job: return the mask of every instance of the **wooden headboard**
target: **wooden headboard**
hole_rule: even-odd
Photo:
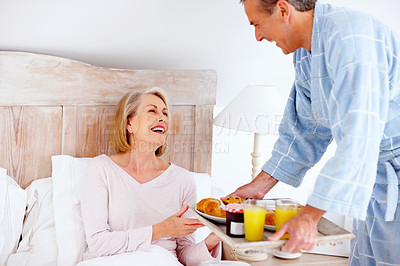
[[[212,70],[123,70],[100,67],[69,59],[45,55],[20,52],[0,51],[0,167],[7,169],[9,173],[24,189],[35,179],[51,176],[51,156],[61,154],[79,157],[91,157],[104,153],[109,154],[113,153],[109,140],[113,120],[112,118],[115,106],[123,95],[130,90],[156,86],[160,87],[166,91],[170,99],[172,119],[172,127],[168,137],[167,150],[162,158],[192,171],[211,173],[213,107],[216,95],[216,72]]]

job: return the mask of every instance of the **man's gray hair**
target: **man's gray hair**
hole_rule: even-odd
[[[302,12],[308,11],[314,8],[317,1],[318,0],[285,0],[295,7],[296,10]],[[270,14],[274,13],[275,5],[278,0],[257,0],[260,6],[263,10],[264,11]],[[244,4],[245,0],[240,0],[240,3]]]

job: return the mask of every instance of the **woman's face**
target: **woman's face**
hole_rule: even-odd
[[[144,94],[141,98],[141,102],[135,115],[127,120],[127,128],[128,132],[133,133],[133,144],[135,149],[139,149],[139,151],[146,151],[142,149],[149,149],[149,151],[154,151],[165,143],[167,133],[170,127],[169,112],[164,102],[158,96],[151,94]]]

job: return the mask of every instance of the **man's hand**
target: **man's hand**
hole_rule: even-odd
[[[228,195],[229,196],[234,195],[239,196],[243,198],[263,199],[266,193],[279,182],[277,180],[267,173],[263,171],[261,171],[254,180],[247,184],[240,187],[234,192]]]
[[[188,209],[187,204],[183,208],[173,215],[166,219],[162,222],[153,226],[153,230],[152,241],[162,238],[169,237],[182,237],[191,234],[199,228],[204,226],[200,221],[196,219],[192,219],[182,218],[181,217]]]
[[[288,221],[274,234],[267,239],[270,241],[276,241],[280,239],[284,234],[288,233],[290,234],[290,238],[283,247],[282,250],[293,253],[308,251],[312,249],[317,243],[318,231],[317,227],[318,223],[325,211],[306,205],[297,215]]]

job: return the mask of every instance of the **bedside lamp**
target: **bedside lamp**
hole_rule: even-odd
[[[229,129],[254,133],[254,143],[252,155],[252,180],[258,175],[261,170],[260,163],[261,152],[260,151],[260,139],[262,134],[278,134],[278,127],[283,114],[285,102],[281,94],[276,87],[267,85],[248,85],[215,117],[214,124],[221,127]]]

